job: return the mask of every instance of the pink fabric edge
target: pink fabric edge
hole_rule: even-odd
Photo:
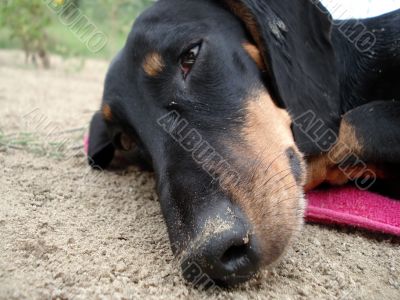
[[[348,225],[373,231],[383,233],[395,235],[400,236],[400,228],[384,223],[373,220],[363,217],[335,211],[331,209],[326,209],[310,205],[309,205],[306,212],[306,221],[308,222],[329,224]]]
[[[83,140],[84,150],[86,154],[87,155],[88,155],[89,147],[89,135],[87,134],[85,134]]]

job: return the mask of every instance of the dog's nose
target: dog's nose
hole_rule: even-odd
[[[248,280],[257,272],[259,265],[259,255],[254,235],[250,234],[248,228],[239,222],[231,226],[226,226],[226,230],[218,228],[211,228],[211,230],[202,234],[194,243],[195,245],[193,251],[187,255],[182,264],[183,275],[186,280],[196,285],[200,285],[205,283],[210,284],[214,283],[221,286],[231,286]]]

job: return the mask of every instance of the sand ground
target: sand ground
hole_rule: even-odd
[[[171,253],[151,174],[142,173],[135,169],[117,172],[94,173],[88,169],[80,147],[83,128],[87,126],[92,114],[99,106],[102,90],[102,83],[107,66],[107,62],[86,60],[83,66],[80,61],[64,61],[53,56],[53,69],[48,71],[35,69],[24,64],[23,56],[20,52],[0,51],[0,299],[200,299],[204,298],[233,299],[400,299],[400,241],[390,237],[370,234],[354,230],[307,225],[297,242],[280,265],[271,272],[264,271],[256,279],[235,289],[211,295],[197,291],[184,283],[180,276],[178,266]]]

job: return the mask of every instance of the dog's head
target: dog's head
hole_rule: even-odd
[[[217,282],[228,285],[244,281],[253,275],[261,265],[270,265],[277,261],[301,226],[304,206],[303,191],[305,172],[302,153],[316,153],[315,145],[301,132],[292,127],[293,118],[308,108],[315,111],[329,123],[330,119],[324,111],[335,111],[332,99],[335,95],[334,57],[329,37],[330,26],[327,18],[319,5],[306,0],[235,1],[189,0],[160,0],[136,20],[125,46],[112,63],[106,79],[102,109],[92,120],[90,154],[95,165],[106,167],[112,159],[116,150],[129,151],[153,167],[156,175],[158,193],[174,253],[184,259],[183,268],[193,264]],[[184,272],[186,279],[195,281],[195,274]]]

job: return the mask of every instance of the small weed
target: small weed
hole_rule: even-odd
[[[42,135],[38,133],[28,132],[22,132],[10,134],[6,134],[2,131],[0,131],[0,152],[17,151],[25,151],[33,154],[37,156],[42,156],[49,157],[60,160],[72,154],[78,156],[83,148],[82,141],[85,130],[85,128],[77,128],[79,129],[70,130],[63,132],[55,133],[50,136]]]

